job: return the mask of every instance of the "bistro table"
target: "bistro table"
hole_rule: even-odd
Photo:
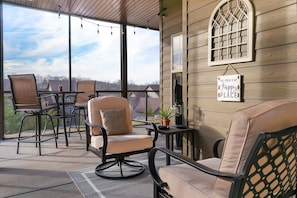
[[[191,135],[191,139],[192,139],[190,147],[192,148],[191,154],[191,158],[193,159],[195,158],[194,137],[196,129],[183,126],[169,126],[168,128],[160,126],[157,127],[157,132],[161,134],[165,135],[166,147],[167,149],[174,150],[174,135],[179,134],[186,134],[187,136],[187,156],[189,152],[189,135]],[[170,156],[168,155],[166,155],[166,164],[169,165],[170,165]],[[154,130],[150,127],[147,128],[148,133],[150,133]]]
[[[68,146],[68,141],[66,125],[66,119],[71,117],[73,116],[75,116],[70,113],[67,114],[66,110],[66,106],[74,105],[75,100],[71,101],[65,100],[66,97],[70,95],[75,95],[79,93],[85,93],[82,91],[61,91],[61,90],[57,92],[56,93],[58,104],[58,108],[59,106],[62,111],[62,115],[59,115],[59,118],[62,119],[63,123],[63,125],[65,137],[66,146]],[[57,135],[59,131],[59,119],[56,120],[58,120],[57,125]],[[60,112],[59,109],[58,111]]]
[[[73,101],[69,101],[66,99],[65,98],[72,95],[73,97],[71,98],[75,97],[76,94],[81,93],[85,93],[82,91],[68,91],[60,90],[58,91],[41,91],[42,93],[46,93],[55,95],[55,100],[57,104],[58,108],[57,109],[57,114],[55,119],[57,119],[57,136],[59,132],[59,120],[62,119],[65,137],[66,146],[68,146],[68,141],[66,125],[66,119],[69,118],[75,115],[71,115],[71,113],[67,113],[66,110],[66,106],[69,106],[74,105],[74,98]]]

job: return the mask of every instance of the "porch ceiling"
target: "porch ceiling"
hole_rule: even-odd
[[[69,14],[74,16],[105,21],[129,25],[138,27],[142,27],[157,30],[159,29],[159,17],[158,13],[160,12],[159,4],[159,0],[3,0],[4,3],[7,3],[36,9],[49,11],[58,13],[60,8],[60,12],[64,14]]]

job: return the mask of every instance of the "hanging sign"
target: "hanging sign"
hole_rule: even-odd
[[[218,76],[217,79],[217,100],[220,101],[241,101],[241,79],[242,81],[241,75],[237,74],[235,75],[228,75]]]

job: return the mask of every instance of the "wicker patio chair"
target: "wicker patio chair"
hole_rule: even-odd
[[[209,197],[215,198],[228,197],[232,198],[237,197],[295,197],[297,193],[296,188],[297,164],[297,102],[293,102],[282,100],[276,100],[262,103],[239,111],[234,114],[228,135],[225,141],[222,156],[221,158],[211,158],[195,161],[193,161],[181,155],[172,152],[163,148],[153,148],[149,155],[149,163],[150,171],[154,181],[154,197],[171,197],[180,198],[185,197],[189,198],[200,197],[198,198]],[[180,164],[157,168],[155,162],[155,155],[160,152],[164,153],[181,162]]]
[[[41,155],[41,142],[47,141],[55,138],[56,149],[57,147],[57,137],[54,126],[52,118],[48,111],[53,110],[53,113],[56,113],[57,104],[55,100],[55,96],[49,94],[44,92],[40,93],[37,91],[37,87],[36,80],[34,74],[21,74],[19,75],[7,75],[10,81],[12,96],[12,100],[15,113],[24,113],[24,116],[22,117],[18,136],[17,147],[17,153],[19,153],[19,146],[21,142],[26,143],[35,143],[39,148],[39,155]],[[35,117],[35,134],[32,136],[22,136],[22,129],[25,119],[29,117]],[[48,118],[53,128],[53,135],[45,135],[42,130],[42,117]],[[48,101],[52,101],[54,97],[54,104],[49,104]],[[45,127],[48,121],[48,120],[44,118],[45,124],[44,122]]]
[[[132,155],[149,152],[151,148],[155,145],[158,135],[155,124],[148,122],[142,122],[147,124],[151,124],[155,131],[154,136],[147,135],[145,125],[142,129],[143,133],[142,135],[141,131],[135,132],[132,131],[133,127],[132,125],[130,105],[128,99],[120,97],[107,96],[105,97],[98,97],[91,99],[88,103],[88,114],[87,131],[90,135],[90,143],[89,150],[93,152],[101,158],[102,163],[96,167],[95,172],[100,177],[111,179],[120,179],[133,177],[139,175],[145,170],[145,166],[141,162],[129,159],[126,158]]]

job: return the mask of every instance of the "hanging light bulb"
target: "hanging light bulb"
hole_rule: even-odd
[[[111,25],[111,35],[113,35],[113,30]]]
[[[147,29],[148,31],[150,27],[149,26],[150,20],[147,20]]]
[[[61,7],[62,6],[58,5],[58,17],[60,20],[61,11]]]
[[[81,29],[83,29],[82,19],[83,20],[81,17]]]
[[[134,28],[134,35],[136,35],[135,25]]]
[[[99,24],[97,24],[97,33],[99,36]]]

